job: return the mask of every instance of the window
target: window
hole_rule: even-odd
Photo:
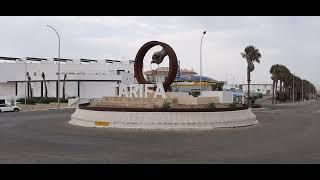
[[[36,74],[38,73],[34,72],[34,76],[38,75]]]

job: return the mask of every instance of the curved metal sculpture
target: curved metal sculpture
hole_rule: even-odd
[[[165,81],[163,84],[165,91],[169,90],[172,83],[175,80],[177,72],[178,66],[177,58],[175,53],[173,49],[167,44],[162,42],[156,41],[152,41],[145,43],[139,50],[136,56],[134,66],[134,75],[137,80],[139,84],[148,84],[143,75],[143,70],[142,72],[143,66],[143,60],[147,52],[153,47],[159,45],[163,48],[162,50],[153,54],[151,63],[153,63],[160,64],[166,56],[169,56],[169,71],[168,75],[165,79]]]

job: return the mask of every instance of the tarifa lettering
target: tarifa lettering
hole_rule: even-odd
[[[164,88],[162,84],[158,84],[156,90],[156,91],[149,89],[154,87],[154,84],[132,84],[128,85],[120,84],[119,89],[119,97],[123,97],[138,98],[147,98],[147,93],[150,92],[156,92],[154,94],[154,98],[156,98],[159,96],[163,97],[161,98],[166,98],[166,96]]]

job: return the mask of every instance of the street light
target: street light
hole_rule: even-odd
[[[55,28],[49,25],[46,25],[49,27],[54,30],[57,35],[58,39],[58,89],[57,87],[58,91],[57,89],[58,101],[58,109],[60,109],[60,37],[58,33]]]
[[[204,31],[201,38],[200,49],[200,94],[201,96],[202,86],[202,44],[203,38],[206,33],[206,31]]]

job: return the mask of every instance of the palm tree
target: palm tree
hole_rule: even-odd
[[[279,64],[274,64],[276,65],[272,65],[270,69],[270,74],[272,75],[271,79],[273,80],[273,86],[272,90],[273,90],[272,104],[274,104],[274,101],[276,95],[276,104],[277,102],[277,96],[278,98],[277,93],[278,95],[277,90],[277,88],[278,82],[280,78],[280,74],[281,70],[280,72],[281,69]]]
[[[28,86],[28,87],[30,94],[28,92],[28,97],[31,97],[32,99],[33,95],[31,83],[31,77],[27,71]]]
[[[65,79],[66,81],[67,74],[64,74],[63,85],[63,99],[65,99]]]
[[[288,77],[288,75],[292,74],[291,73],[287,67],[283,65],[280,65],[280,80],[279,78],[280,82],[280,102],[283,102],[285,98],[284,96],[285,94],[285,87],[284,87]]]
[[[260,63],[261,53],[260,54],[259,49],[255,48],[253,45],[249,45],[244,49],[244,53],[241,53],[242,57],[247,60],[247,64],[248,64],[247,68],[247,72],[248,90],[248,107],[250,104],[250,100],[249,102],[250,96],[250,83],[251,79],[250,74],[254,69],[254,65],[253,62],[255,62]]]
[[[49,97],[48,96],[47,85],[46,86],[45,74],[43,71],[41,77],[42,75],[42,77],[45,88],[45,98]]]

